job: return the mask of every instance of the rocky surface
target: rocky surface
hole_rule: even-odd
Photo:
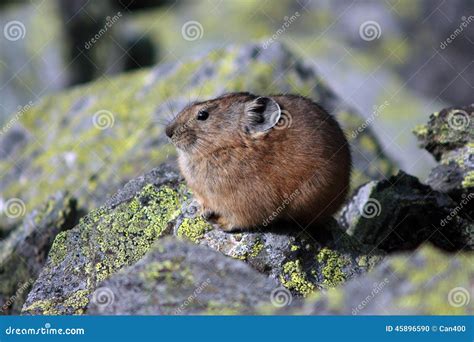
[[[338,314],[351,315],[460,315],[472,315],[474,311],[474,304],[471,297],[474,290],[474,270],[472,266],[474,261],[474,254],[470,253],[447,254],[429,245],[424,245],[411,254],[394,255],[388,258],[367,275],[352,280],[338,289],[332,289],[325,293],[315,294],[313,298],[308,298],[302,306],[300,302],[292,308],[285,308],[280,313],[290,314],[317,315]]]
[[[424,148],[433,155],[440,164],[432,170],[427,183],[436,190],[450,194],[454,196],[462,194],[466,195],[471,192],[474,187],[474,103],[468,106],[447,108],[432,114],[428,123],[417,127],[414,131],[420,142],[420,146]]]
[[[24,220],[22,225],[20,226],[4,240],[0,241],[0,300],[1,314],[18,314],[29,290],[33,284],[45,263],[50,248],[56,236],[60,232],[71,228],[76,224],[79,215],[75,199],[67,194],[59,192],[53,196],[41,207],[32,211]],[[10,206],[10,215],[17,214],[26,209],[21,207],[21,203],[17,203],[16,209]]]
[[[252,313],[258,305],[270,304],[273,290],[278,289],[278,283],[254,270],[242,261],[236,261],[208,248],[170,238],[162,240],[151,248],[147,255],[137,263],[119,272],[100,284],[99,288],[95,290],[87,310],[87,314],[101,314],[112,315],[123,314],[146,315],[152,314],[177,315],[202,313],[213,314]]]
[[[434,190],[429,186],[421,184],[417,178],[401,172],[399,174],[383,181],[371,182],[363,186],[343,209],[339,220],[343,226],[347,228],[348,233],[362,243],[376,246],[380,249],[388,252],[414,249],[424,242],[429,241],[438,247],[448,251],[454,251],[463,249],[474,250],[474,225],[467,208],[454,200],[448,195]],[[474,195],[470,194],[468,200],[474,199]]]
[[[131,181],[121,190],[109,199],[105,205],[86,215],[74,229],[58,235],[47,263],[26,301],[23,312],[33,314],[62,314],[83,313],[101,282],[125,267],[134,264],[142,258],[156,240],[165,235],[173,235],[209,247],[235,259],[245,261],[255,269],[280,283],[297,296],[305,296],[316,290],[336,286],[347,280],[370,269],[381,260],[383,254],[378,249],[361,244],[346,234],[335,221],[320,229],[318,240],[295,227],[286,227],[286,231],[231,234],[223,232],[204,221],[199,215],[194,200],[176,173],[166,165]]]

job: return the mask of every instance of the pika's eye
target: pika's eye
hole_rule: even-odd
[[[204,110],[200,110],[197,115],[197,120],[202,120],[202,121],[206,120],[209,116],[209,115],[208,111]]]

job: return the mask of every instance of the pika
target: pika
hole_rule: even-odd
[[[166,134],[177,149],[179,169],[201,206],[203,217],[226,231],[252,230],[279,221],[287,221],[304,229],[314,222],[320,222],[334,214],[344,202],[349,189],[351,166],[350,148],[343,132],[335,118],[312,100],[296,95],[259,96],[245,92],[226,94],[207,101],[193,103],[185,107],[166,127]]]

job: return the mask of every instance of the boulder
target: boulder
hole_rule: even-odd
[[[251,313],[259,305],[270,304],[273,291],[278,289],[278,283],[257,272],[244,262],[224,256],[220,253],[195,244],[171,238],[160,239],[140,261],[135,264],[120,271],[100,284],[94,292],[86,314],[121,315],[173,315],[196,314],[202,313],[219,315],[237,313]]]
[[[414,132],[420,142],[420,146],[424,148],[433,155],[440,164],[431,171],[427,183],[436,190],[448,193],[456,197],[460,195],[469,195],[474,187],[474,104],[462,107],[454,107],[446,108],[441,111],[431,114],[428,124],[418,126]]]
[[[406,250],[412,250],[427,241],[447,251],[455,251],[463,249],[470,250],[474,249],[474,225],[472,220],[466,213],[466,208],[453,200],[449,195],[433,190],[430,186],[421,184],[417,178],[400,171],[397,175],[382,181],[373,181],[361,187],[342,210],[339,219],[341,225],[345,227],[348,233],[362,243],[372,245],[387,252]]]
[[[45,263],[50,248],[57,234],[71,228],[77,223],[78,213],[75,199],[66,193],[59,192],[52,196],[42,207],[32,210],[26,217],[18,228],[5,239],[0,242],[0,305],[2,314],[18,314],[29,291]],[[20,202],[10,202],[5,209],[11,215],[17,215],[26,210]]]
[[[472,315],[474,311],[474,303],[472,297],[474,286],[472,280],[474,276],[474,254],[465,252],[454,254],[449,254],[429,245],[423,245],[412,253],[404,253],[388,257],[371,272],[361,277],[355,278],[339,288],[330,290],[325,293],[317,293],[302,304],[296,302],[278,312],[282,314],[323,315],[459,315]],[[270,307],[262,312],[276,311]]]

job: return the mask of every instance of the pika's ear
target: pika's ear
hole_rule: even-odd
[[[249,132],[252,133],[264,132],[275,126],[279,120],[281,115],[281,111],[280,107],[276,101],[268,97],[259,97],[254,100],[246,104],[245,110],[246,122],[246,127]]]

